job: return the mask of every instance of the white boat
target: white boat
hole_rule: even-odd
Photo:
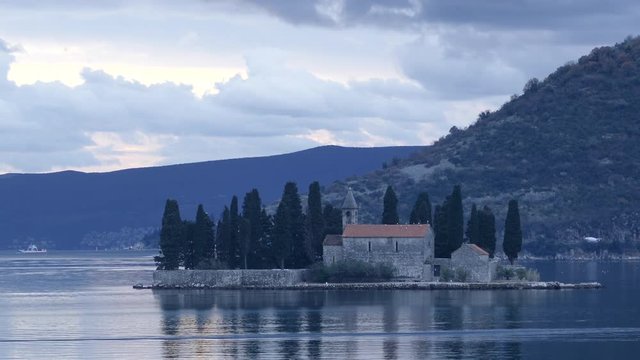
[[[48,251],[45,249],[40,249],[35,245],[31,244],[27,249],[19,249],[18,251],[21,253],[45,253]]]

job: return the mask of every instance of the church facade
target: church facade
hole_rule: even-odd
[[[429,224],[415,225],[392,225],[358,224],[358,207],[351,189],[349,188],[342,207],[343,233],[339,235],[327,235],[323,243],[323,257],[325,266],[340,261],[356,260],[371,263],[388,263],[395,268],[395,278],[400,279],[431,281],[433,277],[434,234]]]

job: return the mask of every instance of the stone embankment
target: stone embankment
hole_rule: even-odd
[[[213,271],[179,270],[177,271],[154,271],[154,281],[152,285],[134,284],[135,289],[270,289],[293,290],[529,290],[592,289],[602,288],[601,284],[596,282],[582,283],[539,282],[507,281],[484,283],[425,282],[383,282],[361,283],[305,283],[306,272],[302,270],[223,270]]]

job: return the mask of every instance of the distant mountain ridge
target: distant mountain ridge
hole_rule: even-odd
[[[466,217],[472,203],[490,206],[497,215],[498,226],[502,227],[509,198],[519,199],[526,239],[530,243],[543,241],[567,244],[581,240],[585,235],[640,243],[640,38],[629,38],[615,46],[597,48],[577,61],[563,65],[543,81],[532,79],[526,85],[522,95],[514,96],[497,111],[482,113],[474,124],[465,129],[452,128],[449,134],[412,157],[386,169],[339,182],[325,192],[326,198],[338,204],[347,184],[352,187],[362,207],[361,212],[366,221],[378,221],[382,210],[382,195],[387,184],[393,185],[400,200],[400,210],[405,222],[418,192],[428,191],[434,204],[442,202],[454,184],[462,184]]]
[[[0,248],[16,248],[32,242],[56,248],[86,248],[87,244],[112,243],[107,237],[119,237],[126,241],[134,237],[140,237],[159,226],[164,202],[169,197],[179,201],[182,218],[194,218],[197,204],[202,203],[215,220],[234,194],[242,200],[243,195],[254,187],[259,190],[264,202],[268,204],[278,199],[286,181],[296,181],[301,192],[305,193],[309,184],[316,180],[325,186],[337,180],[370,172],[395,159],[404,158],[421,148],[416,146],[398,147],[354,148],[334,146],[325,146],[288,154],[123,170],[105,173],[85,173],[72,171],[44,174],[0,174]],[[92,238],[90,242],[81,243],[89,234]]]

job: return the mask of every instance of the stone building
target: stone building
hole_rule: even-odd
[[[454,251],[451,256],[451,268],[456,269],[463,269],[468,273],[468,277],[467,281],[472,282],[490,282],[494,279],[497,265],[497,261],[491,261],[489,257],[489,253],[474,244],[464,243],[461,247]]]
[[[358,207],[350,188],[342,207],[343,231],[342,235],[327,235],[323,243],[323,258],[326,266],[341,260],[357,260],[372,263],[389,263],[396,269],[395,278],[414,279],[430,281],[433,273],[432,266],[434,238],[433,231],[429,225],[388,225],[358,224]]]

